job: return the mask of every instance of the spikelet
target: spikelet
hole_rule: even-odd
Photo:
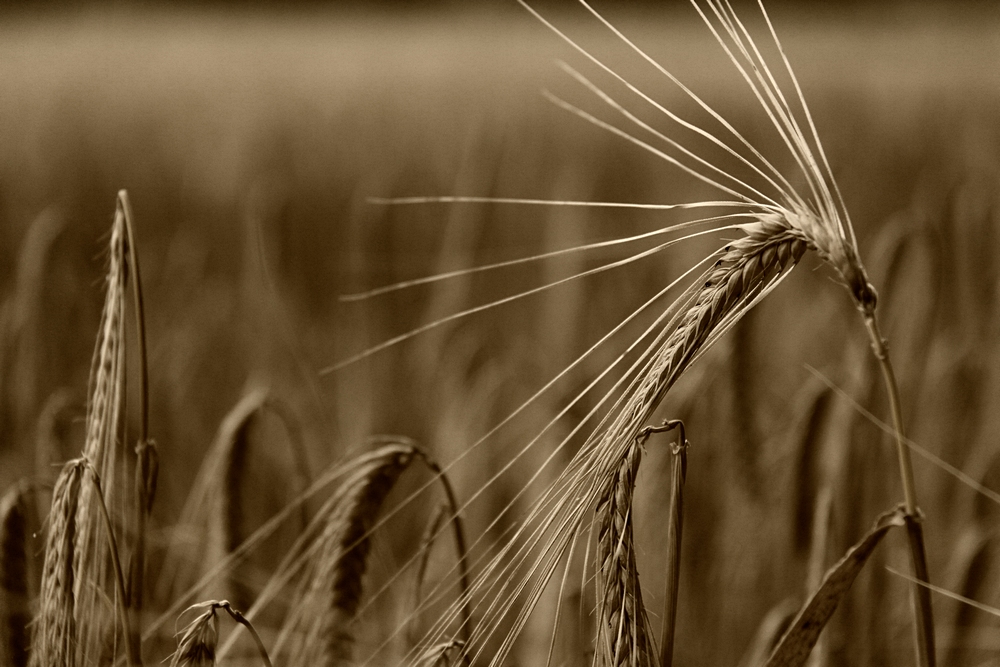
[[[28,663],[28,623],[30,619],[29,588],[29,561],[28,532],[34,505],[32,486],[26,482],[21,482],[10,489],[0,500],[0,663],[14,667],[22,667]]]
[[[40,607],[32,632],[32,650],[30,664],[34,667],[73,667],[81,663],[76,659],[77,627],[74,613],[76,583],[74,570],[76,537],[76,518],[85,464],[83,459],[76,459],[65,464],[54,488],[52,508],[50,513],[40,596]]]

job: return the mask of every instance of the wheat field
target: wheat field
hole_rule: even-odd
[[[645,132],[587,85],[625,104],[635,120],[666,132],[670,120],[514,2],[510,7],[383,12],[348,9],[235,12],[150,6],[7,14],[0,26],[0,593],[0,663],[16,665],[150,664],[396,664],[878,665],[914,662],[915,590],[933,601],[933,664],[979,666],[998,663],[1000,469],[993,403],[1000,399],[996,244],[1000,213],[1000,22],[988,6],[863,8],[813,13],[779,4],[770,15],[802,89],[854,231],[827,240],[798,219],[769,211],[665,248],[664,227],[702,217],[699,211],[459,202],[385,203],[393,198],[450,196],[655,204],[719,200],[717,190],[603,125]],[[595,4],[611,24],[718,109],[799,193],[815,188],[693,8],[641,9]],[[715,121],[583,7],[538,6],[542,17],[667,109],[707,127]],[[878,293],[878,319],[895,371],[920,513],[904,503],[890,401],[865,322],[868,280]],[[914,584],[906,528],[921,524],[933,594]],[[757,187],[767,179],[700,139],[692,149]],[[756,3],[736,3],[754,38],[770,37]],[[665,367],[643,362],[647,329],[663,337]],[[630,377],[646,396],[640,407],[613,400]],[[795,616],[816,590],[836,611]],[[818,637],[794,629],[818,614]]]

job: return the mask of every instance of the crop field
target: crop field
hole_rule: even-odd
[[[931,627],[931,665],[1000,665],[1000,93],[1000,16],[987,5],[798,10],[781,3],[770,16],[784,50],[779,52],[756,3],[736,3],[776,80],[807,138],[813,121],[826,157],[793,154],[697,11],[684,4],[656,10],[596,3],[608,22],[699,96],[695,101],[581,4],[537,9],[578,48],[512,1],[511,7],[231,12],[147,5],[3,15],[0,37],[0,665],[31,665],[262,664],[261,646],[275,665],[911,665],[916,627]],[[730,201],[739,193],[797,192],[821,212],[819,231],[785,199],[778,208],[679,208],[542,204],[538,201],[656,204]],[[897,444],[892,400],[877,350],[885,337],[906,433]],[[913,581],[916,525],[921,526],[932,592]],[[673,121],[662,108],[737,147],[741,157]],[[913,489],[901,480],[900,450],[912,457]],[[918,623],[927,599],[933,603],[933,626]],[[822,194],[835,179],[844,206]],[[716,109],[747,144],[705,110]],[[681,429],[641,429],[681,419]]]

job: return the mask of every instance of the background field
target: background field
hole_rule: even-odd
[[[444,463],[453,460],[592,343],[717,243],[699,242],[451,323],[329,375],[320,369],[433,319],[623,257],[623,250],[602,250],[439,283],[355,303],[337,301],[342,294],[436,273],[652,230],[681,217],[672,214],[485,205],[390,207],[369,204],[368,197],[455,194],[646,202],[690,201],[712,193],[653,157],[550,105],[538,92],[545,87],[597,113],[601,106],[551,63],[564,58],[622,97],[626,95],[522,11],[336,12],[237,15],[216,10],[146,8],[6,16],[0,28],[0,487],[32,474],[52,478],[51,463],[79,451],[89,365],[102,301],[103,252],[117,189],[127,188],[134,204],[148,320],[153,433],[163,463],[155,513],[157,546],[165,547],[202,457],[223,418],[250,386],[263,385],[291,407],[314,469],[367,448],[367,437],[390,432],[414,437]],[[833,14],[779,13],[775,21],[807,96],[882,300],[911,435],[917,442],[987,486],[1000,489],[998,400],[997,225],[1000,220],[1000,19],[986,5],[953,12],[927,7]],[[812,257],[689,374],[660,411],[686,420],[691,443],[678,651],[680,664],[738,664],[768,610],[807,591],[811,561],[830,563],[901,496],[890,440],[805,369],[814,366],[883,419],[887,412],[861,325],[845,292]],[[996,505],[918,457],[918,481],[934,581],[997,605]],[[718,48],[690,11],[631,11],[611,5],[610,19],[718,107],[789,174],[792,165]],[[828,631],[824,652],[832,664],[881,665],[908,659],[910,636],[905,584],[881,566],[907,567],[901,536],[892,536]],[[654,312],[617,337],[455,469],[458,495],[467,499],[624,347]],[[636,523],[646,600],[655,620],[661,603],[665,457],[652,443],[639,478]],[[247,532],[295,492],[287,433],[266,422],[255,435]],[[938,598],[939,646],[955,665],[993,664],[999,649],[994,621]],[[658,99],[692,114],[691,105],[581,13],[555,12],[553,21],[608,58]],[[477,537],[594,399],[589,398],[467,511],[468,531]],[[397,584],[362,616],[358,655],[369,653],[408,610],[408,584]],[[377,539],[371,590],[404,560],[423,525],[401,518]],[[828,552],[816,556],[814,513],[825,492],[833,495]],[[520,659],[533,665],[549,631],[546,618],[529,630]],[[254,562],[263,572],[278,556],[269,552]],[[259,572],[246,571],[247,587],[259,586]],[[426,519],[430,500],[412,515]]]

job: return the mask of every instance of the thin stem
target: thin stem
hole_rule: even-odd
[[[460,507],[449,479],[439,465],[434,461],[422,450],[418,450],[426,465],[440,480],[447,498],[459,562],[462,608],[462,621],[461,630],[465,646],[469,644],[472,633],[472,627],[470,606],[470,589],[466,543],[460,513]]]
[[[873,304],[863,309],[863,315],[874,354],[878,360],[888,395],[892,417],[903,489],[906,514],[905,518],[915,579],[929,585],[929,579],[922,527],[922,516],[918,507],[910,451],[906,444],[898,386],[889,357],[887,341],[881,336]],[[934,643],[933,617],[930,590],[916,582],[911,589],[911,598],[915,619],[915,640],[918,663],[921,667],[934,667],[936,663]]]
[[[242,613],[232,607],[228,601],[223,601],[217,605],[226,610],[233,619],[233,620],[247,628],[255,642],[265,667],[273,667],[265,647],[260,637],[251,623],[244,617]]]
[[[661,643],[660,667],[671,667],[672,663],[678,601],[683,519],[683,492],[686,476],[688,443],[686,439],[684,425],[680,420],[673,420],[670,424],[676,424],[678,431],[678,443],[672,446],[671,505],[667,531],[668,540],[666,578],[667,591],[665,596]]]

